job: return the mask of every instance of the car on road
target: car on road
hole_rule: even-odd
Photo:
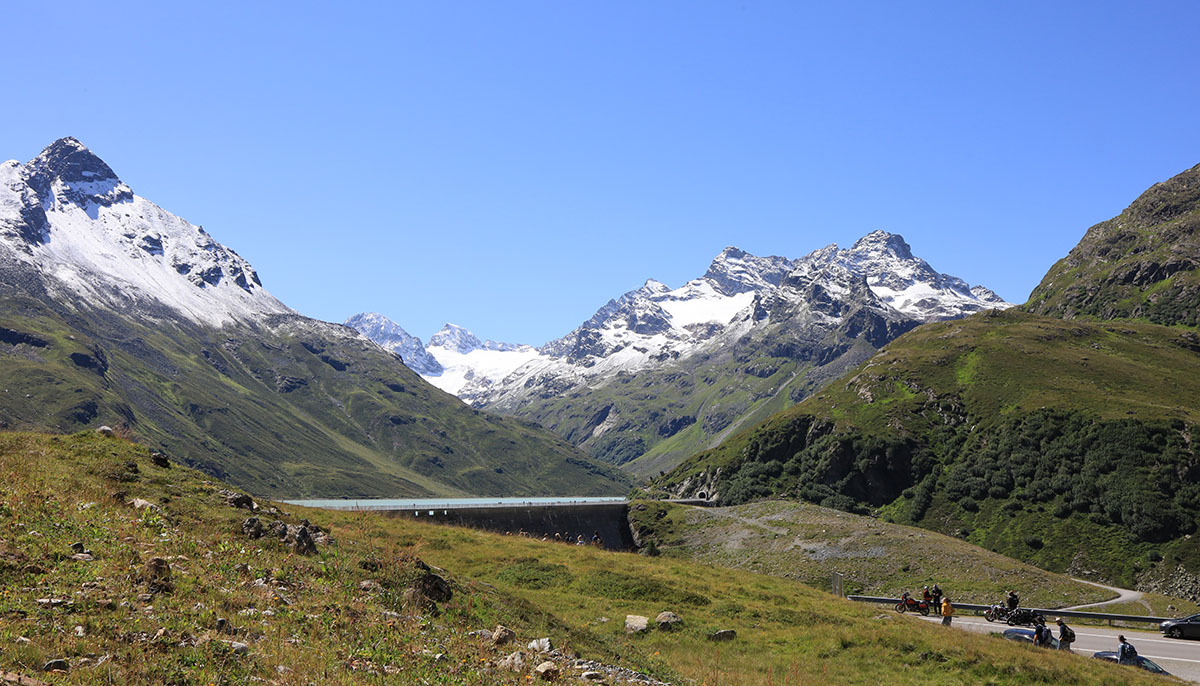
[[[1137,667],[1152,673],[1162,675],[1171,676],[1170,673],[1152,661],[1140,655],[1134,658]],[[1116,651],[1101,651],[1093,654],[1093,658],[1100,659],[1115,663],[1119,663]]]
[[[1200,637],[1200,613],[1189,617],[1166,620],[1160,624],[1160,631],[1170,638],[1191,638]]]
[[[1016,628],[1003,631],[1002,636],[1006,639],[1020,642],[1024,642],[1032,644],[1034,639],[1034,631],[1031,629],[1025,629]],[[1049,648],[1058,650],[1059,646],[1059,641],[1051,635]]]

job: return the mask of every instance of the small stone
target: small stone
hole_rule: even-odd
[[[70,549],[71,549],[73,553],[84,553],[86,549],[84,544],[81,542],[75,542],[70,545]]]
[[[222,490],[218,493],[224,498],[226,505],[231,507],[250,510],[257,510],[258,506],[249,495],[229,490]]]
[[[164,453],[155,451],[151,453],[150,457],[153,464],[161,468],[169,469],[171,466],[171,462]]]
[[[656,617],[655,621],[660,630],[671,631],[679,628],[682,624],[682,618],[673,612],[667,611],[663,611]]]
[[[286,666],[282,665],[276,665],[275,671],[279,674],[288,674],[292,672],[292,669]]]
[[[497,663],[497,667],[501,669],[516,672],[523,672],[525,669],[525,659],[524,654],[518,651],[511,654],[502,659]]]
[[[585,680],[594,681],[601,681],[604,679],[604,675],[602,672],[594,671],[586,671],[581,674],[581,678]]]
[[[157,505],[149,501],[139,498],[133,498],[128,504],[137,510],[148,509],[154,512],[161,512],[161,508]]]
[[[550,638],[546,637],[533,640],[527,645],[527,649],[539,653],[549,653],[553,648]]]
[[[265,532],[263,525],[257,517],[249,517],[242,524],[242,532],[250,539],[257,539],[262,537]]]
[[[369,579],[368,580],[364,580],[359,583],[359,590],[370,593],[378,592],[383,590],[382,585],[377,581]]]
[[[151,593],[168,593],[174,591],[174,585],[172,581],[171,566],[166,560],[160,557],[154,557],[146,563],[144,575],[147,586],[147,590]]]
[[[515,639],[516,635],[514,631],[502,625],[498,625],[492,632],[492,644],[495,646],[505,645]]]
[[[29,645],[32,641],[26,637],[22,636],[18,636],[14,641],[19,645]]]
[[[88,553],[78,553],[71,556],[72,559],[78,561],[90,562],[95,560],[92,554]]]
[[[57,659],[53,659],[45,663],[43,670],[47,672],[54,671],[69,671],[69,664],[66,659],[59,658]]]
[[[317,553],[316,546],[307,527],[301,525],[296,531],[295,540],[292,547],[293,552],[297,554],[308,555]]]
[[[557,679],[559,676],[559,669],[555,663],[550,661],[545,661],[534,668],[534,672],[542,679],[548,681]]]
[[[629,634],[634,633],[640,633],[646,631],[649,626],[649,618],[644,616],[632,615],[627,615],[625,619],[625,633]]]
[[[74,628],[74,633],[76,637],[83,637],[87,634],[85,628],[81,625],[76,625]]]
[[[731,629],[724,630],[720,630],[708,636],[708,639],[712,641],[729,641],[735,639],[737,635],[736,631]]]
[[[250,649],[248,645],[240,642],[232,641],[229,645],[232,651],[236,654],[240,655],[244,655],[249,653]]]
[[[110,427],[106,425],[97,428],[96,433],[102,436],[107,437],[112,437],[114,434],[114,430]]]

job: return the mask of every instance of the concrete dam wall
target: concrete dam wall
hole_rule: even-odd
[[[432,509],[397,509],[384,511],[388,516],[408,518],[415,520],[456,525],[515,535],[524,529],[531,537],[539,539],[546,534],[553,540],[555,532],[568,536],[573,541],[581,534],[585,542],[590,543],[594,532],[599,534],[605,548],[613,550],[632,550],[635,546],[627,518],[628,506],[626,502],[558,505],[527,504],[480,507],[443,507]]]

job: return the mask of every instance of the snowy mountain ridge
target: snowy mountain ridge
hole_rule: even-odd
[[[252,266],[233,251],[213,240],[205,231],[135,194],[104,162],[75,138],[62,138],[25,165],[13,160],[0,164],[0,255],[40,271],[48,288],[68,291],[89,305],[138,312],[152,318],[166,314],[162,308],[196,322],[217,327],[236,321],[252,321],[273,314],[295,314],[266,290]]]
[[[714,258],[705,274],[674,289],[653,279],[607,303],[575,330],[536,349],[528,346],[482,342],[467,329],[449,324],[432,337],[424,349],[443,365],[444,372],[421,372],[427,380],[472,404],[513,410],[531,397],[547,398],[580,386],[600,384],[617,373],[659,368],[706,351],[718,349],[784,317],[822,327],[836,327],[856,308],[868,308],[886,321],[920,323],[961,317],[980,310],[1012,306],[988,289],[939,272],[914,254],[901,235],[874,230],[844,250],[833,243],[796,260],[777,256],[759,257],[729,246]],[[346,321],[379,342],[371,331]]]

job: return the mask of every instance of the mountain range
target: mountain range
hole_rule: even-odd
[[[901,236],[874,230],[846,250],[832,244],[798,259],[754,256],[731,246],[720,252],[703,275],[675,289],[653,280],[608,302],[575,330],[538,348],[481,341],[461,328],[448,325],[425,345],[380,314],[356,315],[345,322],[400,355],[429,381],[478,407],[530,419],[555,431],[594,456],[642,476],[669,469],[690,454],[714,444],[746,422],[753,422],[793,403],[867,357],[891,339],[918,325],[1011,306],[990,290],[941,273],[916,256]]]
[[[1194,535],[1200,525],[1200,458],[1195,441],[1200,425],[1200,337],[1196,327],[1200,270],[1200,169],[1199,165],[1150,188],[1117,217],[1089,228],[1079,244],[1050,270],[1023,307],[922,326],[896,339],[868,360],[801,403],[686,461],[652,486],[677,495],[702,495],[726,502],[743,502],[769,496],[794,497],[928,527],[1051,569],[1200,599],[1200,545]]]
[[[73,137],[57,140],[29,163],[0,163],[0,373],[0,428],[71,431],[107,423],[167,452],[172,457],[259,493],[278,496],[516,495],[624,493],[627,479],[529,422],[479,412],[426,383],[392,354],[348,327],[303,317],[270,294],[251,265],[208,233],[137,195],[98,157]]]

